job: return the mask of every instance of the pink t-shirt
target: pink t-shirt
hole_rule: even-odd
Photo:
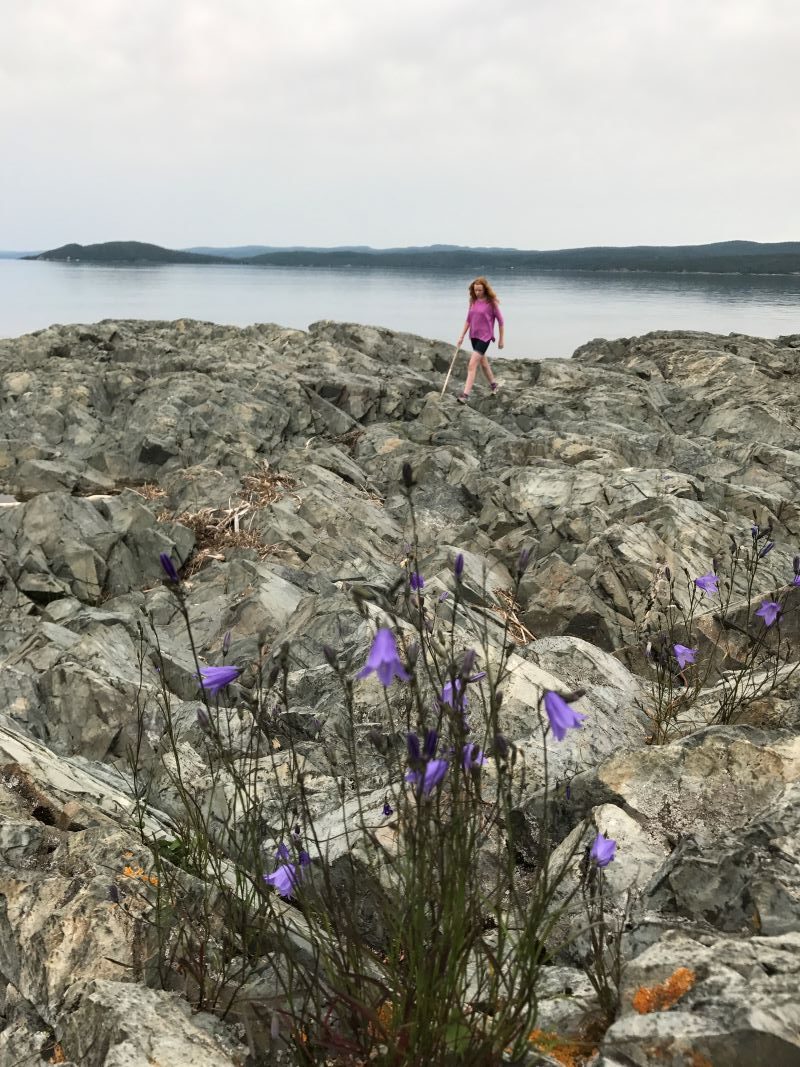
[[[469,336],[485,341],[494,341],[494,326],[495,320],[500,326],[504,326],[504,319],[498,307],[487,300],[479,299],[470,305],[467,314],[467,321],[469,325]]]

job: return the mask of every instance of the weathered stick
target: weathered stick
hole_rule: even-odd
[[[460,351],[460,346],[456,346],[453,357],[450,364],[441,393],[441,397],[444,396],[456,359]]]

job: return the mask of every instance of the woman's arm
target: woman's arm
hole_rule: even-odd
[[[504,346],[504,319],[502,313],[499,308],[495,304],[494,309],[494,313],[498,326],[498,349],[502,349]]]
[[[465,322],[460,336],[457,343],[457,347],[461,346],[468,332],[470,327],[469,318],[467,318]]]

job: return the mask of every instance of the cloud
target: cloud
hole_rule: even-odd
[[[541,247],[596,243],[673,242],[743,236],[777,239],[799,236],[795,192],[800,159],[794,69],[800,34],[800,6],[787,0],[676,0],[658,6],[634,0],[498,0],[491,6],[471,0],[407,0],[401,5],[362,0],[226,0],[137,0],[7,0],[0,49],[0,136],[12,149],[14,165],[0,180],[0,244],[23,246],[136,235],[175,245],[197,242],[347,243],[399,244],[443,240]]]

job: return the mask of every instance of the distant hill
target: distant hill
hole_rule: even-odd
[[[732,241],[701,245],[665,246],[597,247],[545,251],[434,245],[425,247],[378,249],[364,247],[321,249],[279,248],[248,255],[242,253],[262,246],[249,246],[205,252],[169,250],[155,245],[131,241],[88,245],[70,244],[26,258],[91,263],[122,264],[150,263],[241,264],[269,266],[354,267],[379,267],[411,270],[430,269],[480,273],[501,270],[613,271],[772,274],[800,274],[800,241],[766,244],[747,241]]]
[[[183,251],[167,249],[157,245],[133,241],[114,241],[84,246],[76,243],[67,244],[56,249],[25,257],[36,260],[104,263],[113,265],[124,264],[188,263],[201,264],[230,262],[225,257],[195,254]]]
[[[0,259],[21,259],[34,257],[39,253],[32,251],[22,251],[0,250]]]

